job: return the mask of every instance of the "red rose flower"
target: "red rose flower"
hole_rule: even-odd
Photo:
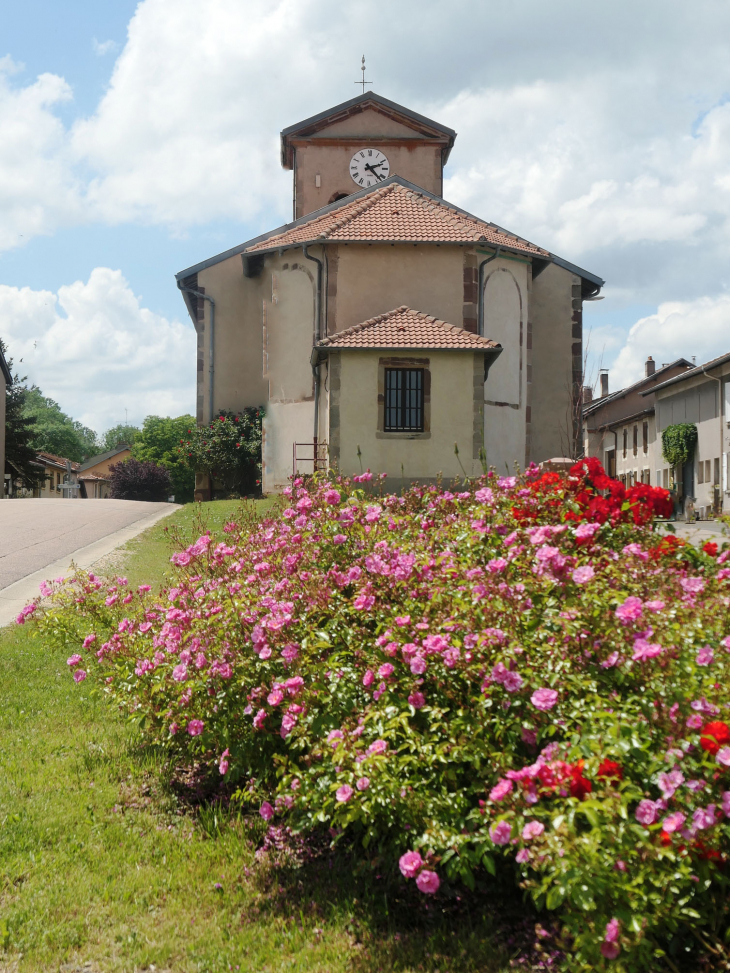
[[[599,766],[597,774],[599,778],[623,780],[623,774],[622,767],[616,762],[609,759],[604,759]]]
[[[721,721],[715,721],[705,724],[702,730],[700,743],[703,749],[713,755],[717,753],[722,745],[730,743],[730,729],[727,724]]]
[[[584,761],[580,760],[570,771],[571,776],[570,791],[571,796],[576,797],[582,801],[592,790],[592,782],[582,776]]]
[[[716,542],[708,541],[702,546],[703,553],[704,552],[710,556],[713,557],[717,556],[718,550],[718,546]]]

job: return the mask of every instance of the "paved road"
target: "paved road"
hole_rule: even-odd
[[[0,499],[0,590],[124,528],[173,512],[178,507],[173,504],[119,500],[96,500],[40,498],[36,499]]]

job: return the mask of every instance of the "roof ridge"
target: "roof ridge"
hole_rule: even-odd
[[[354,219],[366,212],[392,191],[393,185],[386,187],[381,187],[358,203],[357,201],[353,201],[349,206],[354,206],[351,211],[342,213],[339,219],[330,224],[320,236],[319,239],[329,239],[331,234],[342,228]],[[345,204],[342,210],[347,211],[348,204]]]

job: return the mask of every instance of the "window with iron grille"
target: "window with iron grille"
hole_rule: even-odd
[[[385,392],[384,431],[389,432],[403,431],[420,432],[424,431],[424,369],[385,368]]]

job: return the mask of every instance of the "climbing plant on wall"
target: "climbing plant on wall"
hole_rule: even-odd
[[[662,454],[667,463],[673,467],[687,463],[692,457],[697,441],[698,435],[696,425],[692,423],[679,423],[667,427],[662,434]]]

